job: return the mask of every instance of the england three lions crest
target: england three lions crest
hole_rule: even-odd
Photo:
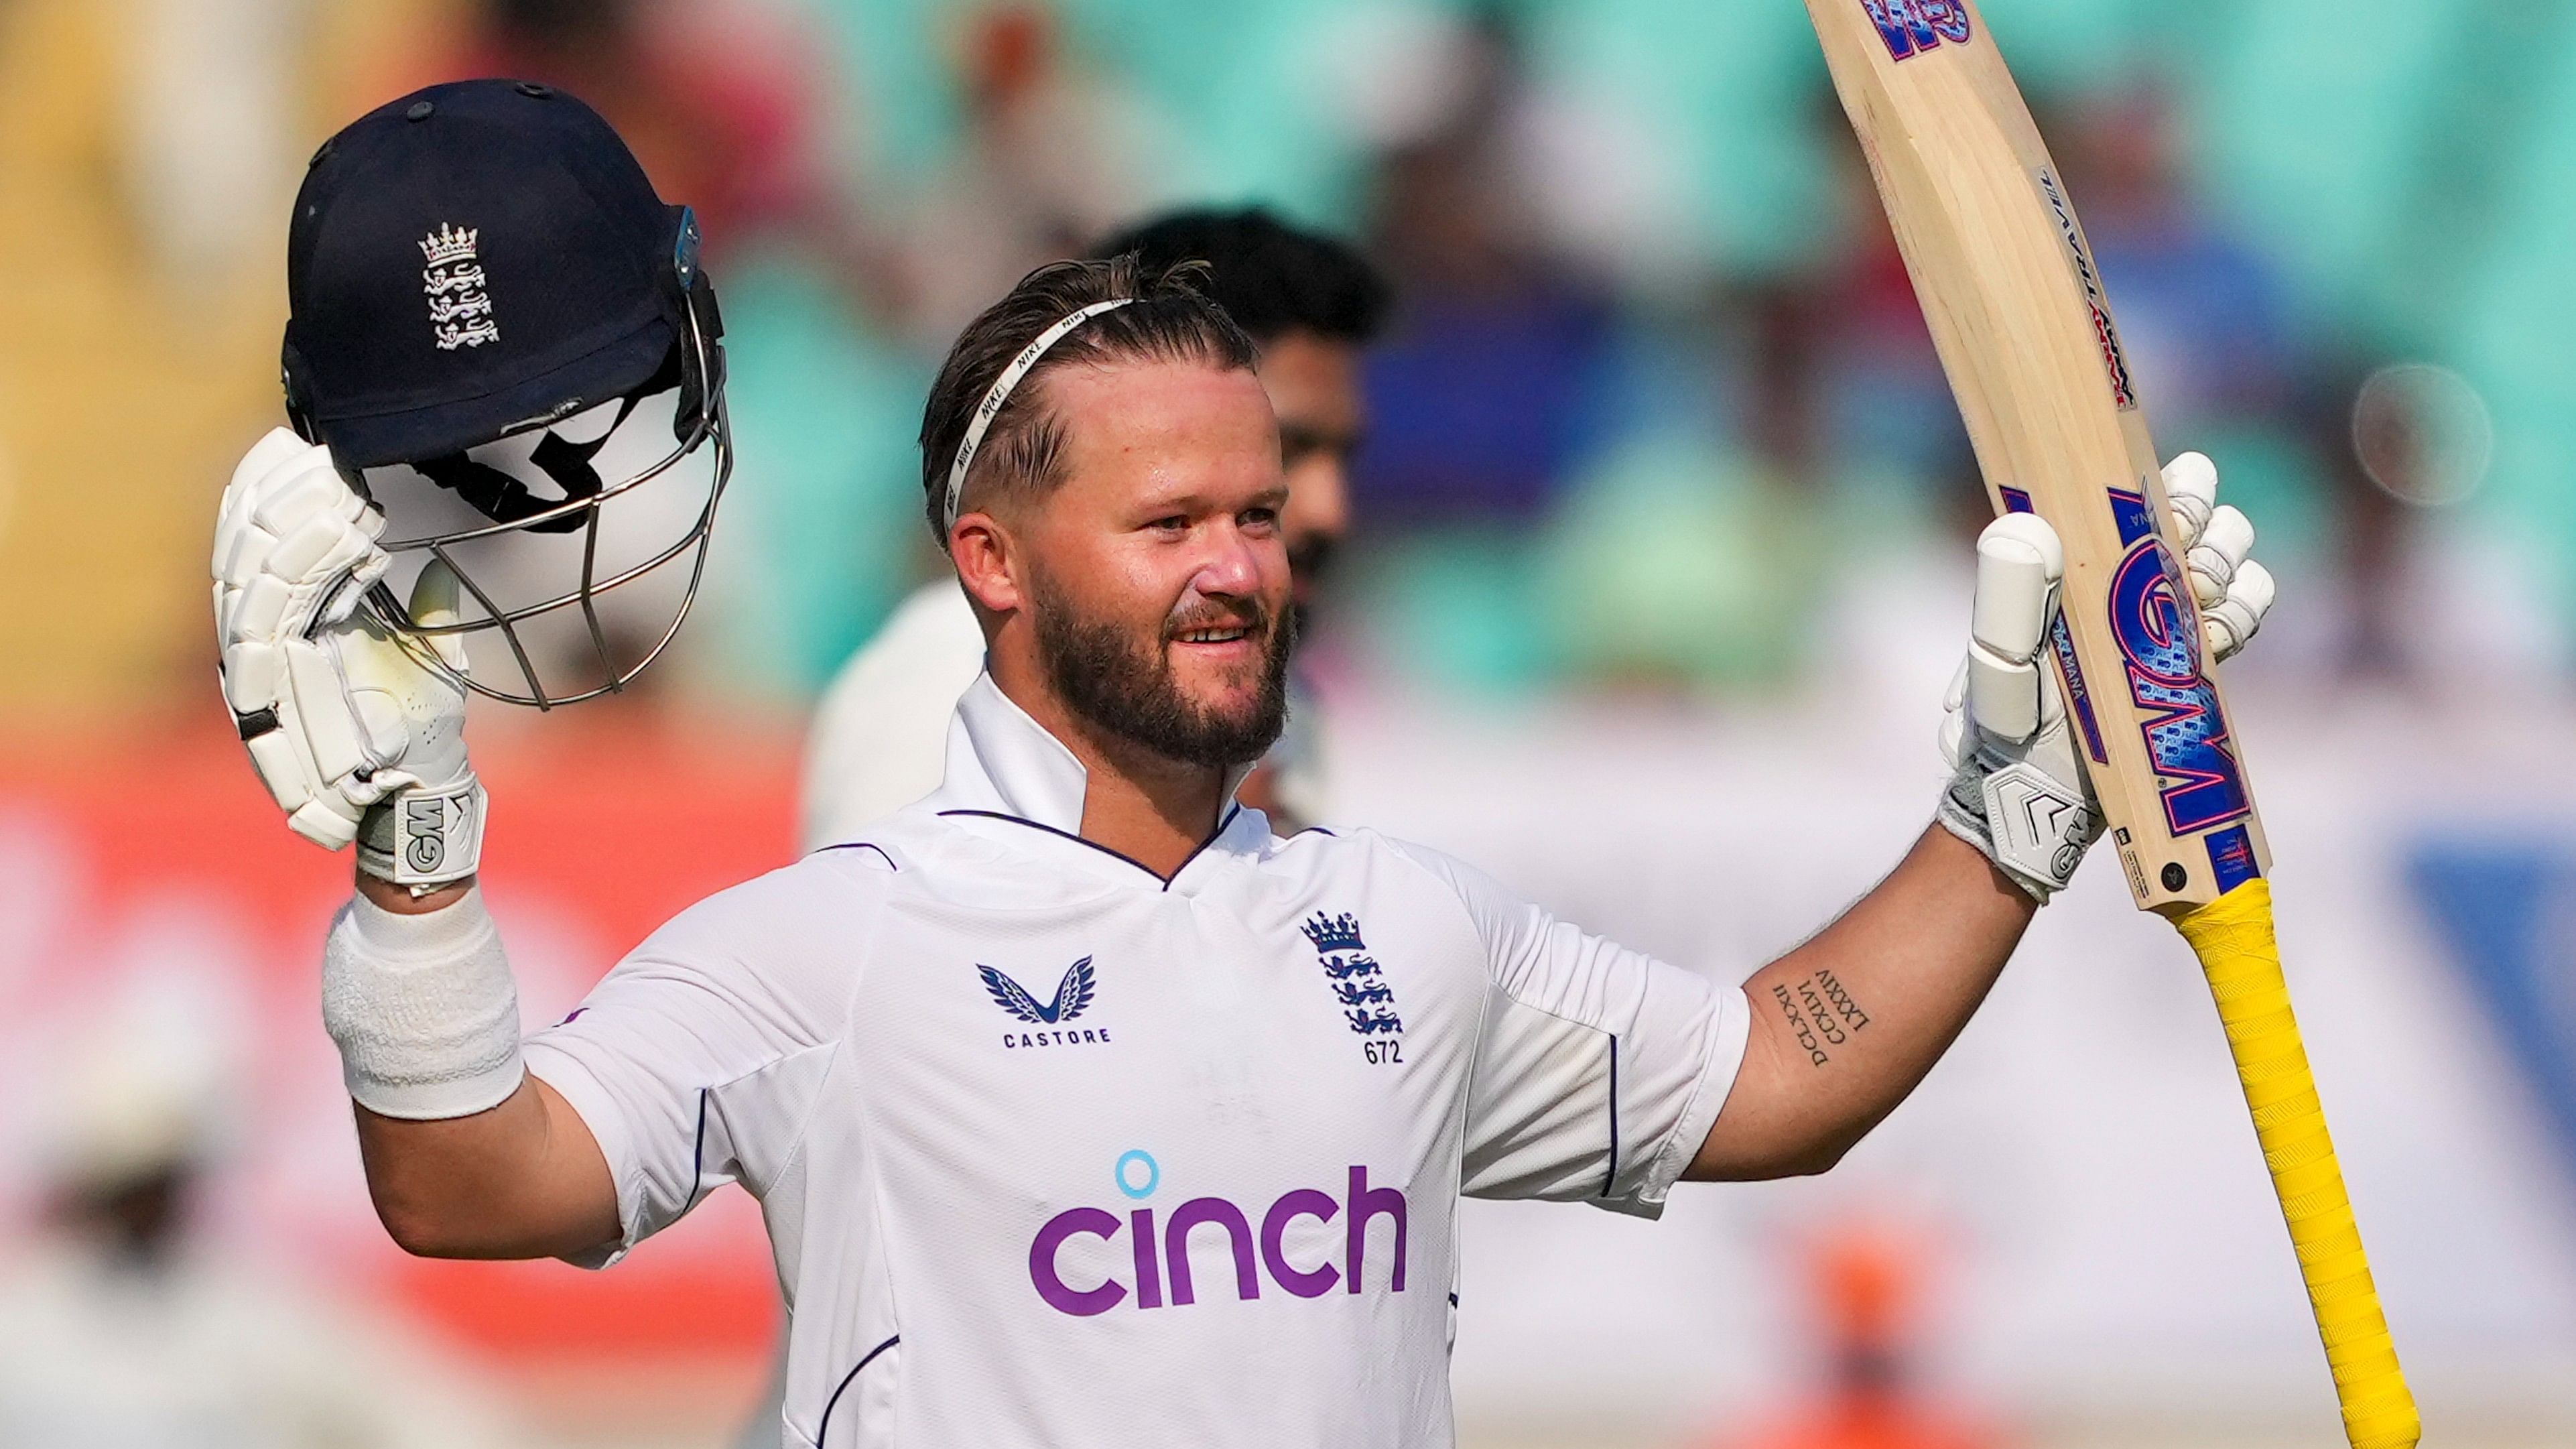
[[[478,347],[500,339],[485,272],[478,258],[479,228],[460,228],[445,223],[418,243],[425,262],[422,275],[435,346],[444,351]]]
[[[1300,927],[1316,950],[1327,983],[1351,1031],[1363,1038],[1365,1058],[1373,1065],[1400,1063],[1403,1023],[1397,1011],[1395,994],[1379,963],[1368,953],[1358,920],[1348,912],[1335,917],[1319,912]]]

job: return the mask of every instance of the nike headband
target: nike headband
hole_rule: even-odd
[[[985,438],[992,421],[1021,382],[1052,347],[1092,317],[1129,305],[1135,298],[1105,300],[1081,308],[1043,331],[1004,368],[984,397],[962,439],[949,474],[942,516],[944,527],[952,529],[958,517],[963,490],[972,462]]]

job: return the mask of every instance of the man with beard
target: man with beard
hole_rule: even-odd
[[[1094,257],[1134,255],[1148,272],[1194,261],[1208,265],[1202,288],[1251,336],[1261,352],[1256,366],[1279,421],[1289,498],[1280,518],[1300,617],[1309,609],[1350,518],[1348,469],[1366,424],[1360,377],[1362,355],[1384,326],[1393,299],[1385,281],[1357,251],[1335,238],[1289,224],[1262,208],[1238,210],[1191,209],[1166,214],[1105,238],[1091,249]],[[984,638],[962,590],[953,575],[919,588],[842,668],[818,704],[808,732],[802,808],[804,849],[826,849],[939,786],[945,742],[956,700],[983,670]],[[1286,829],[1322,818],[1323,741],[1316,700],[1292,672],[1289,729],[1239,790],[1240,798]]]
[[[699,903],[630,954],[567,1022],[521,1041],[497,934],[466,885],[414,895],[367,876],[327,942],[325,988],[380,1217],[414,1253],[610,1262],[729,1180],[761,1198],[791,1310],[783,1439],[807,1446],[1439,1446],[1453,1441],[1447,1374],[1460,1195],[1578,1201],[1651,1218],[1675,1182],[1821,1172],[1897,1105],[1963,1027],[2033,916],[2099,829],[2067,726],[2035,664],[2064,562],[2052,533],[2024,514],[1981,539],[1978,610],[1950,788],[1903,861],[1848,912],[1738,990],[1560,924],[1456,860],[1366,831],[1278,836],[1232,792],[1281,729],[1292,621],[1280,434],[1247,335],[1178,274],[1147,275],[1126,260],[1041,268],[965,329],[933,386],[923,423],[925,502],[986,637],[988,668],[958,703],[942,787],[842,845]],[[2066,801],[2048,816],[1990,809],[1997,780]],[[2222,652],[2254,623],[2222,586],[2209,626]],[[2207,483],[2205,463],[2176,471],[2178,492]]]

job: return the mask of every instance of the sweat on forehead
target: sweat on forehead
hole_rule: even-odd
[[[979,507],[1010,493],[1042,491],[1059,481],[1064,428],[1047,407],[1044,377],[1067,367],[1135,362],[1198,362],[1228,370],[1254,366],[1255,345],[1197,286],[1202,268],[1185,264],[1146,277],[1132,255],[1104,261],[1057,262],[1033,272],[965,329],[947,357],[930,393],[920,436],[926,515],[944,548],[957,510]]]

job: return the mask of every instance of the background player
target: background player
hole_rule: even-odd
[[[1104,258],[1134,253],[1149,272],[1197,261],[1208,265],[1205,289],[1262,351],[1258,371],[1278,418],[1289,498],[1280,520],[1300,611],[1310,608],[1351,521],[1349,466],[1367,425],[1361,374],[1362,352],[1383,330],[1393,301],[1389,287],[1371,264],[1347,243],[1255,209],[1187,209],[1144,222],[1099,241],[1090,254]],[[952,574],[919,588],[841,670],[819,703],[809,729],[804,788],[802,843],[808,851],[850,839],[860,827],[930,792],[940,782],[947,729],[956,700],[982,670],[985,640]],[[1324,744],[1314,697],[1292,677],[1289,730],[1239,792],[1244,802],[1286,826],[1321,819]]]

